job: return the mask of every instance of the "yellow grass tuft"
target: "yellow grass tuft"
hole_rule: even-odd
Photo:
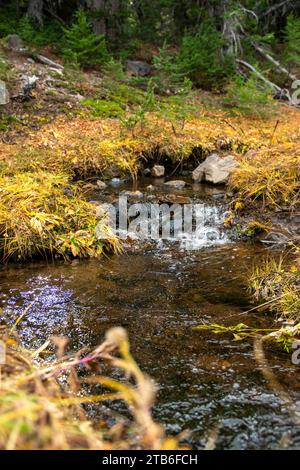
[[[141,449],[172,450],[181,448],[177,438],[167,438],[162,426],[154,422],[151,412],[155,397],[156,388],[152,380],[141,371],[131,355],[126,331],[121,328],[113,328],[107,332],[105,341],[92,352],[82,351],[72,356],[64,354],[67,340],[63,338],[54,338],[53,342],[57,345],[57,360],[48,361],[41,359],[49,345],[49,341],[37,351],[33,353],[25,350],[11,337],[2,332],[2,343],[6,348],[5,364],[1,366],[0,403],[1,408],[0,427],[0,450],[56,450],[85,449],[108,450]],[[98,422],[92,422],[88,417],[82,405],[86,403],[108,403],[115,400],[120,400],[126,403],[132,415],[132,420],[119,417],[115,425],[109,427],[102,416],[98,416]],[[91,371],[102,370],[107,365],[124,373],[124,380],[120,382],[102,375],[91,375]],[[97,396],[87,392],[86,384],[100,384],[103,388],[103,392]]]
[[[39,256],[46,257],[55,255],[65,257],[92,257],[100,255],[105,249],[117,251],[118,247],[117,239],[113,234],[109,235],[105,241],[98,240],[95,233],[95,229],[98,222],[93,205],[85,201],[84,197],[76,186],[70,184],[68,176],[62,173],[54,173],[41,171],[34,173],[16,173],[13,177],[4,176],[0,177],[0,253],[4,262],[11,258],[22,259]],[[105,220],[103,226],[105,230]]]

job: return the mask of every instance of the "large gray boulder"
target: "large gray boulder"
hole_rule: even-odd
[[[7,46],[10,50],[14,50],[17,51],[22,49],[23,47],[23,43],[21,38],[16,34],[9,34],[7,38]]]
[[[233,155],[229,155],[225,157],[221,157],[217,154],[212,154],[202,163],[194,170],[193,175],[193,180],[196,182],[208,182],[214,184],[227,184],[231,173],[233,169],[237,168],[239,164]]]
[[[126,72],[132,75],[142,77],[147,76],[151,74],[152,69],[151,65],[146,62],[142,61],[138,61],[128,60],[125,63]]]
[[[4,83],[1,79],[0,81],[0,105],[5,105],[9,103],[9,95],[5,82]]]

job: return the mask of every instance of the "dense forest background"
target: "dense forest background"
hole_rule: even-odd
[[[50,46],[54,52],[63,54],[64,58],[71,63],[85,67],[100,66],[113,58],[122,61],[128,58],[142,59],[153,63],[157,71],[166,74],[174,80],[190,79],[194,85],[207,89],[220,89],[235,76],[237,71],[242,74],[251,72],[251,66],[255,68],[261,62],[262,71],[266,71],[272,84],[274,80],[280,88],[288,87],[290,80],[296,77],[291,71],[300,65],[300,2],[296,0],[275,1],[267,0],[226,0],[221,2],[214,0],[14,0],[0,0],[0,38],[16,31],[26,43],[42,47]],[[279,60],[279,65],[274,62],[274,56]],[[272,69],[276,76],[272,75]]]

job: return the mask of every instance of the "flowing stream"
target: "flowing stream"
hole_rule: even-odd
[[[28,304],[35,301],[19,328],[19,333],[25,344],[31,348],[39,347],[50,335],[65,335],[70,338],[72,349],[100,344],[108,327],[123,325],[128,330],[132,352],[142,369],[150,374],[159,386],[157,401],[154,410],[155,418],[165,424],[169,432],[176,434],[184,430],[190,430],[189,441],[194,448],[203,448],[211,431],[218,429],[216,448],[221,449],[278,449],[285,441],[288,448],[300,449],[300,432],[292,422],[287,410],[263,378],[253,355],[252,341],[234,342],[229,335],[216,336],[209,332],[196,331],[192,328],[203,322],[226,324],[244,323],[259,326],[270,325],[270,319],[266,314],[240,315],[250,306],[245,279],[247,272],[268,253],[262,245],[234,242],[232,232],[225,232],[221,223],[226,207],[221,190],[203,187],[180,190],[178,194],[206,202],[215,224],[208,223],[194,238],[177,241],[131,241],[123,254],[97,260],[48,263],[38,262],[10,266],[0,271],[2,319],[11,325]],[[274,348],[266,352],[270,365],[280,381],[289,392],[292,399],[300,405],[299,367],[292,364],[290,356]],[[113,200],[119,190],[133,188],[128,185],[107,191],[105,196],[93,195],[103,202]],[[158,187],[154,195],[165,192]],[[145,183],[139,189],[145,192]]]

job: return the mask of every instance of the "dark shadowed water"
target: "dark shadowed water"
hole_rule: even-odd
[[[250,325],[269,325],[271,320],[261,314],[244,317],[239,314],[249,306],[245,283],[245,274],[255,263],[259,263],[266,253],[261,246],[238,243],[226,243],[223,239],[221,244],[189,250],[179,244],[171,243],[137,245],[122,255],[99,260],[51,264],[36,263],[5,268],[0,273],[2,318],[12,325],[26,305],[36,300],[19,328],[19,333],[26,345],[32,348],[39,346],[52,334],[69,336],[74,350],[86,345],[95,346],[102,342],[106,329],[121,325],[128,330],[133,354],[143,370],[151,374],[159,386],[158,398],[154,413],[158,420],[164,422],[170,432],[176,433],[188,428],[191,432],[190,441],[195,448],[203,447],[211,430],[218,426],[219,434],[216,448],[235,449],[277,449],[285,436],[288,448],[300,449],[300,431],[293,425],[286,409],[264,381],[253,356],[252,342],[233,342],[230,336],[215,336],[210,333],[193,331],[192,327],[204,321],[228,324],[242,321]],[[300,403],[299,366],[293,366],[289,355],[271,348],[267,353],[270,364],[293,400]]]

